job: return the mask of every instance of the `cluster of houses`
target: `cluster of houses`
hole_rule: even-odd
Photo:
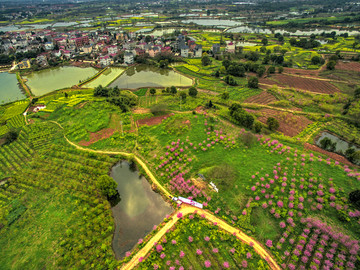
[[[155,57],[160,53],[169,53],[186,58],[191,57],[202,57],[203,52],[202,45],[196,44],[195,40],[183,33],[175,37],[166,39],[162,37],[150,37],[137,33],[132,32],[128,33],[120,31],[116,32],[103,30],[74,31],[63,33],[50,30],[31,30],[19,32],[6,32],[0,36],[0,54],[24,53],[25,56],[27,52],[37,52],[36,63],[40,66],[47,66],[50,59],[58,58],[63,59],[83,59],[98,65],[104,66],[108,66],[114,63],[123,63],[129,65],[133,64],[136,56],[146,55],[149,57]],[[22,69],[30,67],[32,61],[28,59],[24,59],[17,63],[17,67]],[[212,50],[216,53],[220,51],[220,45],[215,43]]]

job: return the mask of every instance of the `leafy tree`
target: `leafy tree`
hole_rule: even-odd
[[[214,75],[216,76],[214,77],[218,77],[216,78],[220,77],[220,72],[221,71],[217,70]]]
[[[15,129],[11,129],[5,136],[5,144],[9,144],[14,141],[18,138],[19,132]]]
[[[267,124],[270,130],[274,130],[273,131],[278,129],[279,128],[279,124],[278,120],[272,117],[269,117],[267,120]]]
[[[281,66],[279,66],[278,69],[278,73],[280,73],[281,74],[284,70],[285,69]]]
[[[97,188],[101,190],[102,194],[108,198],[110,198],[116,195],[117,193],[117,189],[116,191],[117,185],[117,184],[114,180],[114,179],[109,176],[105,175],[101,175],[97,180],[96,184]]]
[[[360,98],[360,87],[358,88],[354,91],[354,97],[356,98]]]
[[[108,93],[109,97],[113,97],[121,95],[120,94],[120,89],[116,86],[113,88],[108,89]]]
[[[274,74],[276,70],[274,66],[270,66],[267,71],[268,74]]]
[[[175,86],[171,86],[170,89],[170,93],[174,95],[177,94],[177,90]]]
[[[257,71],[257,76],[260,77],[262,77],[266,71],[266,68],[264,66],[260,66],[257,70],[256,73]]]
[[[180,92],[180,97],[182,101],[185,101],[186,100],[186,96],[187,96],[185,91],[181,91],[183,92]]]
[[[262,124],[259,122],[255,122],[254,126],[254,130],[256,133],[260,133],[262,129]]]
[[[237,84],[237,83],[233,76],[229,75],[226,75],[224,79],[225,83],[229,84],[227,85],[236,86]]]
[[[221,94],[221,99],[227,100],[228,98],[229,100],[229,96],[230,97],[228,92],[226,91]]]
[[[231,62],[227,59],[226,59],[222,61],[222,66],[226,67],[224,68],[226,69],[230,66]]]
[[[334,142],[330,139],[326,137],[324,138],[320,141],[320,147],[326,150],[333,151],[336,149],[336,142]]]
[[[250,77],[248,80],[248,87],[251,88],[258,88],[258,78],[256,77]]]
[[[311,62],[313,65],[317,65],[320,64],[321,60],[322,59],[318,56],[314,56],[311,58]]]
[[[194,97],[196,97],[198,93],[197,89],[193,86],[189,88],[188,92],[189,96]]]
[[[100,86],[95,87],[94,92],[94,96],[98,96],[107,97],[109,96],[109,89],[102,86],[102,85],[98,85]]]
[[[207,66],[211,64],[211,60],[209,56],[206,55],[202,57],[201,61],[203,66]]]
[[[156,89],[155,88],[151,88],[150,90],[150,94],[153,95],[157,94],[156,93]]]
[[[265,47],[268,43],[268,39],[267,38],[263,38],[262,41],[262,43]]]
[[[327,69],[330,70],[334,70],[336,65],[336,61],[331,60],[331,62],[330,60],[327,64]]]
[[[353,204],[359,211],[360,209],[360,190],[355,190],[349,193],[349,202]]]
[[[160,68],[167,68],[168,66],[168,60],[160,60],[159,65]]]

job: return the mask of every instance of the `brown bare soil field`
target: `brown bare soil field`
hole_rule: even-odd
[[[312,123],[312,121],[301,115],[295,115],[291,113],[264,108],[264,109],[256,112],[260,112],[262,116],[259,117],[258,120],[263,123],[266,124],[268,117],[273,117],[279,121],[279,127],[278,131],[282,132],[284,135],[291,136],[291,137],[295,136],[308,126],[308,125]]]
[[[108,138],[114,134],[115,130],[110,128],[106,128],[94,133],[90,133],[90,137],[89,141],[85,141],[83,140],[78,143],[79,145],[84,146],[88,146],[102,139]]]
[[[335,153],[327,151],[315,145],[307,143],[304,144],[304,145],[306,149],[313,151],[315,151],[328,156],[332,159],[347,165],[354,166],[354,164],[353,164],[344,157]]]
[[[270,84],[274,84],[278,85],[282,87],[286,86],[292,88],[304,90],[317,93],[322,93],[329,94],[334,93],[340,91],[335,86],[330,83],[326,81],[317,80],[308,78],[303,78],[281,74],[279,75],[274,75],[270,78],[266,78],[260,79],[260,83]]]
[[[319,70],[307,70],[301,69],[289,68],[285,67],[283,73],[286,74],[291,74],[303,76],[310,76],[317,77],[319,73]]]
[[[166,114],[168,115],[164,115],[148,118],[137,120],[137,124],[138,126],[149,125],[147,126],[157,125],[161,123],[162,121],[163,120],[167,118],[171,114]]]
[[[246,103],[251,103],[264,104],[266,105],[274,101],[276,101],[276,98],[272,95],[269,93],[265,91],[264,91],[259,94],[248,98],[243,102]]]
[[[338,61],[335,68],[338,69],[342,70],[346,70],[360,72],[360,63],[358,62],[349,62],[345,63],[341,61]]]

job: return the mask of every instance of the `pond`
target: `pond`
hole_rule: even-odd
[[[111,171],[111,176],[118,184],[117,189],[120,195],[120,202],[116,205],[112,207],[112,211],[115,223],[115,229],[112,246],[117,259],[123,258],[126,252],[131,250],[136,244],[140,238],[144,238],[153,229],[154,225],[159,225],[167,215],[172,213],[173,209],[162,198],[160,194],[154,192],[151,188],[151,186],[144,177],[140,177],[138,172],[131,169],[128,162],[122,161],[113,167]]]
[[[82,81],[92,76],[99,71],[94,68],[84,68],[68,66],[61,67],[53,68],[34,72],[23,77],[28,80],[26,83],[30,88],[34,95],[39,96],[51,92],[55,90],[73,86],[74,85],[78,84],[80,80]]]
[[[317,146],[320,146],[320,141],[325,138],[329,138],[332,142],[336,142],[336,147],[335,152],[341,153],[345,153],[345,152],[350,146],[356,150],[356,151],[360,150],[360,148],[356,147],[356,145],[350,144],[348,142],[337,136],[328,132],[322,132],[319,138],[317,138],[316,142],[315,142]]]
[[[204,26],[220,26],[225,28],[226,27],[232,27],[242,25],[243,23],[237,21],[218,19],[190,19],[188,20],[183,20],[182,23],[193,23]]]
[[[114,80],[123,73],[125,69],[124,68],[112,67],[113,68],[109,68],[94,80],[90,82],[83,85],[83,87],[94,88],[100,85],[104,86],[104,87],[111,83]]]
[[[152,66],[143,65],[139,65],[128,69],[109,86],[112,87],[118,86],[120,88],[131,89],[135,89],[143,87],[159,87],[182,86],[184,87],[193,85],[191,79],[173,71],[169,69],[162,69]]]
[[[26,97],[22,92],[18,84],[17,77],[16,79],[16,74],[4,72],[0,72],[0,86],[1,84],[0,91],[0,104],[6,103],[26,98]]]

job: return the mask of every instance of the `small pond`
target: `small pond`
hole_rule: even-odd
[[[83,68],[70,66],[64,66],[62,67],[52,68],[34,72],[23,77],[28,80],[26,83],[30,88],[34,95],[39,96],[51,92],[55,90],[73,86],[74,85],[78,84],[80,80],[82,81],[92,76],[99,71],[91,67],[87,68]]]
[[[0,86],[1,84],[0,91],[0,104],[2,104],[26,98],[26,97],[22,92],[18,84],[17,77],[16,79],[16,74],[4,72],[0,72]]]
[[[340,152],[345,153],[345,152],[350,146],[356,150],[356,151],[360,150],[360,148],[356,147],[356,145],[352,144],[350,144],[346,141],[335,135],[328,132],[322,132],[320,137],[318,139],[317,137],[316,144],[318,146],[320,146],[320,142],[322,139],[327,138],[331,139],[332,142],[336,142],[336,148],[335,152]]]
[[[134,89],[144,87],[159,87],[182,86],[184,87],[192,85],[192,80],[187,77],[168,69],[162,69],[152,66],[143,65],[139,65],[128,69],[109,86],[112,87],[118,86],[120,88],[130,89]]]
[[[113,167],[111,171],[111,176],[118,184],[117,189],[120,195],[120,202],[116,205],[112,207],[112,211],[115,223],[115,231],[113,239],[113,248],[116,258],[120,259],[124,257],[126,252],[131,250],[136,244],[140,238],[144,238],[147,234],[153,230],[154,225],[159,225],[167,215],[172,213],[173,209],[162,198],[160,194],[154,192],[148,182],[144,177],[140,177],[138,172],[133,170],[128,162],[122,161]]]

